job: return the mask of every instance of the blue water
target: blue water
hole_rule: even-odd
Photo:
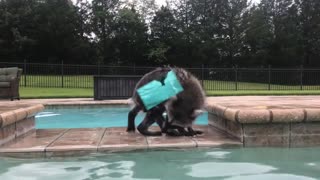
[[[70,108],[48,109],[36,115],[36,128],[39,129],[69,128],[86,128],[109,127],[127,127],[127,119],[129,108],[127,107],[101,107],[99,108]],[[195,124],[203,125],[208,124],[208,115],[209,114],[205,113],[198,117]],[[144,113],[139,113],[136,119],[136,126],[141,122],[145,115]]]
[[[3,180],[93,180],[155,180],[159,179],[168,180],[268,180],[316,180],[320,178],[320,148],[297,148],[293,149],[283,148],[238,148],[236,149],[219,149],[172,151],[150,151],[131,153],[103,154],[83,157],[72,157],[41,159],[20,159],[0,158],[0,179]]]

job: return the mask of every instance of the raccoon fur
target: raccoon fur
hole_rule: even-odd
[[[143,121],[138,125],[138,131],[142,134],[150,136],[158,136],[164,133],[171,135],[185,135],[190,136],[202,133],[199,131],[193,131],[192,125],[196,118],[201,114],[204,107],[205,99],[205,94],[201,85],[199,81],[196,77],[186,70],[182,68],[178,68],[162,67],[163,68],[158,68],[144,75],[137,84],[134,91],[133,95],[131,99],[133,103],[133,107],[128,116],[128,125],[127,132],[135,131],[135,125],[134,120],[139,111],[147,112]],[[154,80],[157,80],[163,83],[167,73],[172,70],[175,72],[176,76],[184,90],[176,95],[149,110],[144,107],[144,105],[137,92],[137,89],[146,84]],[[158,124],[162,132],[151,132],[147,129],[155,122]],[[166,118],[162,117],[165,112],[167,114]],[[176,128],[178,132],[171,130]]]

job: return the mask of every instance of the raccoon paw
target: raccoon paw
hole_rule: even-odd
[[[162,136],[162,133],[159,131],[154,131],[156,132],[150,131],[143,126],[141,125],[140,124],[137,128],[139,132],[143,135],[148,136]]]
[[[203,132],[199,130],[193,130],[193,129],[189,127],[187,133],[186,131],[186,136],[194,136],[203,134]]]
[[[203,134],[203,132],[199,130],[195,130],[194,133],[195,131],[195,135],[199,135]]]
[[[175,137],[180,136],[184,136],[184,134],[183,134],[178,131],[174,129],[168,129],[166,132],[167,135],[170,136],[174,136]]]
[[[186,132],[185,131],[184,136],[194,136],[196,135],[192,132]]]
[[[128,127],[127,130],[127,132],[135,132],[135,128],[134,127],[132,128]]]

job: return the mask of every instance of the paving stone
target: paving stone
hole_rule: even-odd
[[[3,127],[7,126],[8,125],[12,124],[16,122],[16,116],[14,112],[12,111],[7,111],[9,112],[5,112],[0,114],[2,121],[2,126],[0,128]]]
[[[224,118],[228,120],[233,121],[235,122],[236,120],[236,115],[239,111],[238,109],[228,108],[224,111],[223,118]]]
[[[270,114],[269,110],[242,110],[238,112],[237,118],[238,122],[243,123],[265,123],[270,122]]]
[[[60,137],[48,146],[46,149],[47,152],[56,151],[73,151],[71,150],[81,151],[83,150],[88,151],[93,150],[91,151],[96,151],[99,143],[102,137],[105,130],[104,128],[90,128],[92,129],[86,128],[88,129],[71,129],[66,132]]]
[[[309,147],[320,146],[320,134],[303,134],[299,135],[291,135],[290,147]]]
[[[44,152],[46,147],[65,132],[67,130],[63,129],[50,129],[46,130],[37,130],[24,137],[18,138],[0,148],[0,152],[8,152],[12,153],[17,152]]]
[[[310,122],[314,121],[318,122],[316,121],[320,121],[320,108],[314,109],[306,108],[308,109],[305,109],[307,115],[306,120],[306,121]]]
[[[105,133],[102,139],[98,148],[98,151],[130,151],[140,149],[147,149],[148,145],[145,137],[139,133],[138,132],[132,133],[128,133],[125,128],[108,128]]]
[[[306,134],[304,135],[315,134],[320,134],[320,122],[309,122],[305,123],[292,123],[291,126],[291,134],[295,135],[296,134],[301,135]]]
[[[245,136],[244,139],[244,147],[289,147],[289,136],[273,135],[275,136],[268,135],[266,136]]]
[[[35,117],[30,117],[24,120],[18,121],[16,123],[16,129],[15,131],[16,137],[20,136],[32,130],[34,130],[35,126]]]
[[[205,133],[191,138],[196,142],[196,146],[199,147],[242,147],[242,143],[238,140],[233,137],[229,136],[225,133],[221,133],[223,132],[218,130],[212,127],[206,126],[195,126],[195,127],[196,130],[200,130],[204,132]]]
[[[228,132],[237,137],[237,136],[241,136],[243,133],[242,124],[241,124],[237,122],[230,121],[226,121],[226,128],[228,131]]]
[[[14,139],[15,137],[15,124],[12,124],[8,125],[2,128],[0,128],[0,146]]]
[[[252,136],[259,137],[271,135],[289,136],[290,132],[290,124],[288,123],[275,123],[271,124],[244,124],[243,126],[243,130],[244,136]]]
[[[222,117],[212,113],[208,113],[208,124],[212,126],[222,130],[226,130],[226,119],[225,121]]]
[[[147,140],[149,149],[161,149],[184,148],[194,148],[198,145],[189,137],[174,137],[163,135],[164,136],[154,137],[147,137]]]
[[[302,122],[304,119],[304,113],[303,109],[273,109],[272,111],[272,115],[273,117],[272,122],[283,122],[281,123],[288,122]]]

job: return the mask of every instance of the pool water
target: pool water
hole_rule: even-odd
[[[70,128],[86,128],[109,127],[126,127],[127,123],[128,113],[130,109],[127,107],[102,107],[98,108],[72,108],[46,109],[45,111],[41,112],[36,115],[36,128],[39,129]],[[209,114],[205,113],[200,116],[196,120],[195,124],[204,125],[208,125],[208,115]],[[136,126],[141,122],[145,115],[144,113],[139,113],[136,119]]]
[[[29,180],[55,180],[59,179],[76,180],[122,180],[126,179],[143,180],[151,180],[155,179],[174,180],[182,179],[184,180],[199,179],[222,180],[315,180],[320,178],[320,148],[295,148],[291,149],[285,148],[239,148],[237,149],[199,149],[180,151],[150,151],[142,152],[95,155],[83,157],[76,157],[37,159],[22,159],[0,158],[0,179],[7,180],[14,180],[18,179]]]

